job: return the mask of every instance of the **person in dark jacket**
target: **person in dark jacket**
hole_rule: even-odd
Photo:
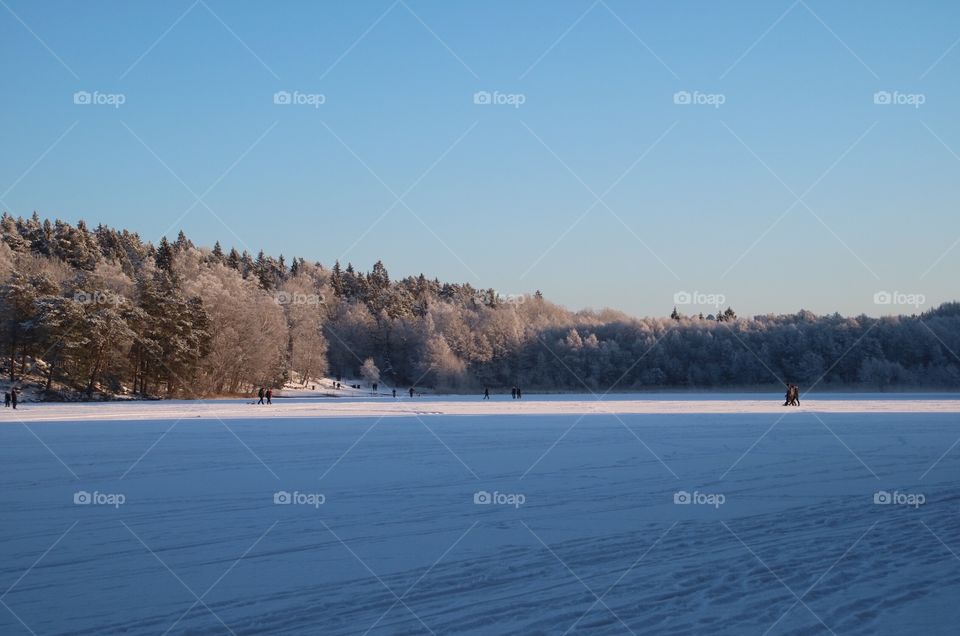
[[[489,388],[487,387],[485,387],[484,394],[484,400],[488,400],[490,399],[490,395]]]
[[[410,398],[413,398],[414,396],[414,388],[412,387],[410,387],[409,392]]]
[[[258,400],[257,404],[264,404],[265,391],[263,387],[260,387],[258,392],[259,402]]]
[[[266,393],[266,402],[268,405],[272,404],[272,388],[267,388]]]
[[[10,392],[5,392],[5,407],[10,407],[11,403],[11,396]]]
[[[11,398],[12,408],[15,409],[17,408],[18,398],[18,392],[16,388],[11,389]]]
[[[511,388],[511,395],[512,399],[516,399],[517,395],[517,389],[515,386]]]
[[[518,386],[516,391],[517,399],[521,399],[522,397],[522,395],[520,387]]]

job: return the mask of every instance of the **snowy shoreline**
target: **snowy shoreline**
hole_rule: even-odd
[[[795,412],[830,413],[960,413],[960,398],[917,399],[807,398],[800,407],[784,407],[777,399],[632,399],[608,398],[601,400],[590,397],[579,399],[526,398],[520,401],[501,398],[487,401],[471,396],[433,398],[371,398],[367,399],[319,398],[275,398],[274,405],[256,405],[249,400],[171,401],[73,403],[27,403],[15,411],[6,411],[6,423],[105,420],[154,421],[196,419],[371,418],[446,415],[450,416],[591,415],[664,414],[781,414]]]

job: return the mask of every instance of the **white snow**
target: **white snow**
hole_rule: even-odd
[[[779,407],[778,396],[612,396],[600,403],[589,396],[534,398],[461,397],[348,400],[278,398],[270,408],[235,401],[23,405],[0,430],[3,493],[0,544],[0,634],[14,634],[660,634],[954,634],[960,617],[960,402],[946,395],[813,396],[799,408]],[[925,497],[923,505],[874,504],[877,491]],[[124,496],[122,505],[73,504],[80,490],[105,502]],[[722,495],[720,505],[673,503],[681,490],[702,501]],[[523,505],[473,503],[480,490],[508,501]],[[280,490],[317,505],[273,503]]]
[[[927,396],[878,394],[868,395],[838,395],[822,394],[812,398],[801,396],[801,407],[783,407],[782,396],[749,394],[725,397],[673,394],[615,396],[566,395],[528,396],[516,401],[507,396],[496,396],[484,401],[481,396],[439,396],[410,398],[407,393],[398,392],[398,398],[386,396],[364,398],[364,391],[352,390],[346,398],[331,398],[300,391],[274,394],[273,405],[257,405],[256,398],[193,401],[175,400],[101,402],[87,403],[22,403],[16,412],[8,411],[0,421],[9,423],[26,422],[104,420],[176,420],[189,418],[234,419],[397,417],[409,417],[413,415],[578,415],[601,414],[782,414],[788,411],[823,413],[960,413],[960,396],[952,395]]]

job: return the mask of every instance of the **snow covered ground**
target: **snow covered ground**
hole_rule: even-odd
[[[50,421],[123,420],[171,420],[191,418],[245,419],[250,418],[264,419],[417,416],[430,415],[503,415],[670,414],[782,414],[786,411],[778,394],[618,394],[605,396],[565,395],[528,396],[518,401],[504,395],[494,395],[489,401],[477,396],[435,396],[410,398],[407,394],[373,396],[366,390],[367,397],[353,395],[342,399],[292,392],[275,396],[272,406],[254,404],[256,399],[126,401],[79,403],[28,403],[0,418],[0,422],[12,423]],[[802,396],[800,410],[817,413],[960,413],[960,394],[818,394],[813,397]]]
[[[480,400],[469,398],[278,399],[269,409],[239,401],[35,405],[4,412],[0,435],[0,634],[702,634],[956,634],[960,608],[960,401],[948,395],[814,396],[791,410],[764,396],[611,396],[599,403],[589,396]]]

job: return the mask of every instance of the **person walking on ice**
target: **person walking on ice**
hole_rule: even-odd
[[[799,395],[799,387],[791,383],[787,385],[787,390],[786,390],[784,406],[800,406]]]
[[[489,400],[490,398],[490,396],[489,387],[485,387],[484,394],[484,400]]]
[[[260,405],[264,404],[265,391],[263,387],[260,387],[258,393],[259,400],[256,404]]]

